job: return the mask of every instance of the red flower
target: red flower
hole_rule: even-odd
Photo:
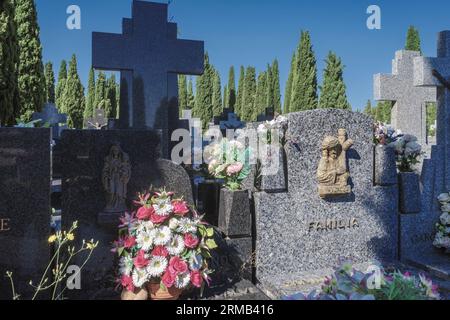
[[[184,242],[185,246],[191,249],[195,249],[198,245],[199,243],[199,239],[191,234],[189,233],[184,235]]]
[[[174,200],[172,203],[174,213],[177,215],[184,216],[189,213],[190,210],[189,209],[186,202],[184,201],[178,200]]]
[[[163,246],[158,246],[156,247],[155,247],[151,254],[152,256],[156,256],[167,257],[169,254],[167,249]]]
[[[174,284],[176,279],[176,275],[169,272],[167,272],[162,276],[161,280],[165,287],[167,288],[171,288]]]
[[[201,287],[203,282],[203,278],[200,272],[198,271],[192,271],[191,274],[191,281],[192,285],[198,288],[200,288]]]
[[[161,224],[167,220],[170,216],[162,216],[158,215],[154,212],[150,217],[150,221],[155,224]]]
[[[149,264],[149,262],[145,257],[145,251],[141,250],[140,250],[137,255],[138,256],[134,259],[134,263],[135,267],[141,269],[145,267]]]
[[[153,214],[154,216],[155,211],[153,207],[147,208],[144,206],[137,211],[137,215],[136,215],[139,220],[146,220],[150,219]]]
[[[124,247],[128,249],[129,249],[135,246],[136,244],[136,238],[131,236],[129,237],[127,237],[124,242]]]
[[[180,273],[184,273],[188,271],[188,266],[186,262],[184,261],[179,257],[174,257],[170,260],[168,269],[171,274],[173,275],[177,275]]]
[[[121,279],[121,283],[122,287],[126,289],[126,290],[130,292],[134,292],[135,291],[135,287],[133,283],[132,277],[130,276],[123,275]]]

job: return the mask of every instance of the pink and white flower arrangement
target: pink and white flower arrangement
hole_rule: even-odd
[[[132,214],[127,213],[121,220],[119,228],[119,239],[114,244],[113,251],[119,256],[119,277],[117,281],[123,289],[133,292],[137,289],[145,288],[148,283],[159,283],[162,288],[170,288],[185,289],[191,286],[199,288],[210,282],[211,269],[209,269],[208,262],[211,257],[210,250],[217,248],[213,236],[215,231],[202,221],[202,217],[189,207],[183,199],[177,199],[172,192],[161,191],[141,194],[136,202],[138,209]]]
[[[439,223],[436,225],[437,229],[436,238],[435,236],[434,245],[435,247],[444,249],[450,252],[450,193],[442,193],[438,198],[439,203],[440,201],[442,214]]]

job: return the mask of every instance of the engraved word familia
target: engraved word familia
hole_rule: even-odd
[[[330,231],[339,230],[354,229],[359,227],[358,219],[354,218],[349,218],[351,219],[344,219],[340,220],[334,219],[327,219],[322,221],[318,221],[309,223],[309,233],[315,231],[319,232],[324,231]]]

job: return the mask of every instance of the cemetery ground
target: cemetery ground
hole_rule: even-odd
[[[271,105],[253,121],[244,121],[230,108],[224,107],[220,116],[212,117],[206,127],[190,110],[178,110],[178,74],[201,75],[205,73],[205,50],[203,41],[178,39],[177,24],[168,20],[168,4],[132,0],[132,17],[123,19],[121,34],[93,32],[92,37],[92,64],[95,69],[120,71],[120,99],[119,117],[110,119],[103,109],[95,110],[84,122],[84,129],[69,128],[70,117],[50,102],[32,115],[33,122],[0,129],[0,300],[255,300],[448,300],[450,292],[450,83],[450,30],[438,34],[437,57],[424,57],[418,51],[404,50],[396,51],[391,75],[375,74],[373,81],[375,99],[393,102],[391,125],[376,122],[367,114],[344,109],[324,108],[278,114]],[[430,138],[424,114],[428,103],[437,103],[436,138]]]

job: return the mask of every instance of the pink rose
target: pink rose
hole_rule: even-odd
[[[171,288],[174,284],[176,279],[176,275],[171,273],[172,272],[167,272],[162,276],[161,280],[165,287],[167,288]]]
[[[176,215],[185,216],[188,212],[189,214],[189,209],[186,202],[184,201],[176,200],[172,202],[173,210]]]
[[[238,174],[243,168],[243,164],[239,162],[236,163],[231,165],[227,167],[226,171],[228,176],[232,176]]]
[[[191,281],[192,285],[198,288],[200,288],[201,287],[203,282],[203,278],[200,272],[198,271],[192,271],[191,274]]]
[[[154,212],[150,217],[150,221],[155,224],[161,224],[167,220],[170,216],[162,216],[158,215]]]
[[[169,254],[167,249],[163,246],[158,246],[156,247],[155,247],[151,254],[152,256],[156,256],[167,257]]]
[[[134,292],[135,291],[135,287],[133,283],[132,277],[130,276],[123,275],[121,279],[121,283],[122,287],[126,289],[126,290],[130,292]]]
[[[185,246],[191,249],[195,249],[198,245],[199,243],[199,239],[191,234],[189,233],[184,235],[184,242]]]
[[[136,244],[136,238],[132,236],[128,237],[127,237],[124,242],[124,247],[128,249],[129,249],[135,246]]]
[[[184,273],[188,271],[188,266],[186,262],[184,261],[179,257],[174,257],[170,260],[168,269],[171,274],[173,275],[177,275],[180,273]]]
[[[141,269],[145,267],[149,264],[149,262],[145,257],[145,251],[141,250],[140,250],[137,255],[138,256],[134,259],[134,263],[135,267]]]
[[[137,211],[137,215],[136,215],[139,220],[146,220],[150,219],[153,214],[154,216],[155,211],[153,207],[147,208],[144,206]]]

